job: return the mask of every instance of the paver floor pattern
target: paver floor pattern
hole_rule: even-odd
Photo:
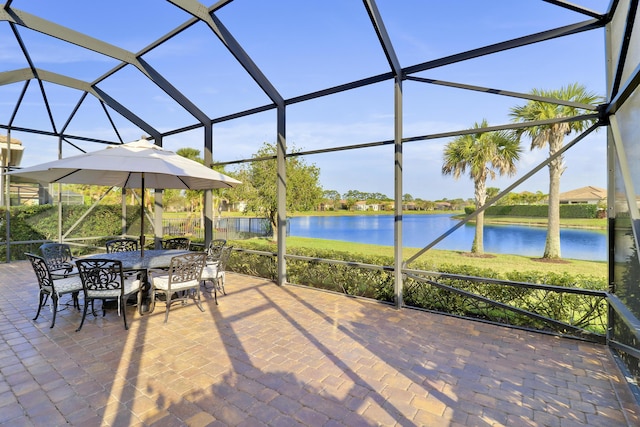
[[[75,332],[82,314],[70,307],[58,313],[55,327],[50,329],[51,312],[45,308],[37,321],[32,321],[37,307],[37,284],[29,263],[0,264],[0,333],[3,345],[0,351],[0,425],[14,426],[260,426],[397,426],[639,426],[638,409],[607,347],[406,309],[400,310],[385,305],[295,286],[279,286],[263,279],[228,273],[225,296],[219,297],[219,306],[205,293],[204,314],[192,303],[172,307],[168,323],[164,323],[164,305],[160,302],[151,315],[139,316],[133,307],[126,307],[130,328],[127,332],[116,310],[108,310],[105,317],[88,315],[82,331]]]

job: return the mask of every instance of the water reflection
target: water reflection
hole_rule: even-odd
[[[393,215],[362,215],[358,216],[318,216],[296,217],[289,219],[289,235],[293,236],[345,241],[389,246],[393,246]],[[546,235],[546,227],[510,225],[484,225],[484,250],[489,253],[514,254],[526,256],[543,256]],[[564,227],[561,231],[561,253],[563,258],[605,261],[607,254],[606,231],[600,230],[570,229]],[[434,215],[403,215],[403,247],[423,248],[444,233],[457,223],[450,214],[438,214]],[[435,249],[470,251],[475,231],[475,224],[465,224],[436,245]]]

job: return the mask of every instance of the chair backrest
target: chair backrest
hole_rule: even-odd
[[[117,260],[101,259],[91,258],[93,259],[79,259],[76,262],[85,293],[85,297],[90,297],[99,298],[102,294],[113,297],[124,292],[124,281],[121,261]]]
[[[40,250],[47,265],[51,271],[57,271],[62,270],[69,272],[74,268],[72,252],[69,245],[61,243],[46,243],[40,246]]]
[[[113,239],[106,242],[106,253],[135,251],[139,250],[138,241],[134,239],[130,238],[121,238],[117,239]]]
[[[218,272],[222,272],[226,271],[228,260],[229,262],[230,256],[234,247],[232,246],[226,246],[222,249],[220,259],[218,266]]]
[[[216,260],[220,258],[222,254],[222,250],[226,244],[226,239],[213,239],[209,244],[207,251],[207,259],[210,261]]]
[[[190,238],[179,237],[177,238],[173,238],[162,240],[162,249],[179,249],[190,250]]]
[[[198,252],[179,255],[172,257],[168,272],[169,280],[169,286],[173,283],[181,283],[193,281],[195,285],[199,285],[202,271],[206,263],[206,253],[202,252]]]
[[[31,264],[37,278],[40,289],[51,293],[55,292],[54,286],[54,282],[51,276],[49,268],[44,258],[34,254],[30,253],[25,253]]]

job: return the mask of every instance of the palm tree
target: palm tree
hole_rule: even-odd
[[[496,174],[513,176],[516,171],[515,165],[522,151],[518,138],[511,133],[504,131],[495,132],[477,133],[461,136],[446,144],[444,152],[444,163],[441,170],[444,175],[453,175],[456,180],[469,169],[469,176],[474,182],[475,205],[477,210],[485,204],[487,193],[486,182],[488,178],[495,179]],[[480,255],[484,252],[483,239],[484,211],[477,214],[474,240],[471,251]],[[473,129],[487,128],[488,124],[485,118],[481,124],[475,123]]]
[[[548,227],[543,258],[556,259],[561,257],[560,242],[560,215],[559,210],[560,178],[564,170],[563,156],[559,156],[548,164],[549,173],[548,218]],[[525,134],[531,138],[531,150],[537,148],[542,149],[548,144],[550,157],[563,148],[564,137],[572,132],[581,132],[594,123],[594,119],[589,120],[557,123],[548,125],[534,126],[517,131],[518,138]],[[529,100],[526,105],[512,108],[511,113],[514,122],[525,122],[565,117],[570,117],[582,114],[586,111],[576,107],[555,104],[534,100]],[[574,83],[556,90],[543,90],[535,89],[531,90],[532,95],[593,105],[602,99],[595,94],[587,91],[583,85]]]

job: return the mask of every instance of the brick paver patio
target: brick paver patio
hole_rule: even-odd
[[[219,298],[218,307],[207,294],[204,314],[192,304],[170,310],[169,323],[164,325],[163,303],[151,315],[139,316],[133,307],[127,307],[131,329],[126,332],[115,310],[108,311],[105,318],[88,316],[82,331],[74,332],[82,316],[70,307],[58,313],[56,326],[50,330],[51,313],[47,308],[34,323],[38,288],[30,265],[26,261],[0,265],[0,334],[2,338],[0,357],[0,426],[127,426],[131,425],[184,426],[293,426],[558,426],[640,426],[638,407],[606,347],[410,310],[398,310],[384,305],[294,286],[281,287],[261,279],[229,273],[227,280],[228,295]]]

